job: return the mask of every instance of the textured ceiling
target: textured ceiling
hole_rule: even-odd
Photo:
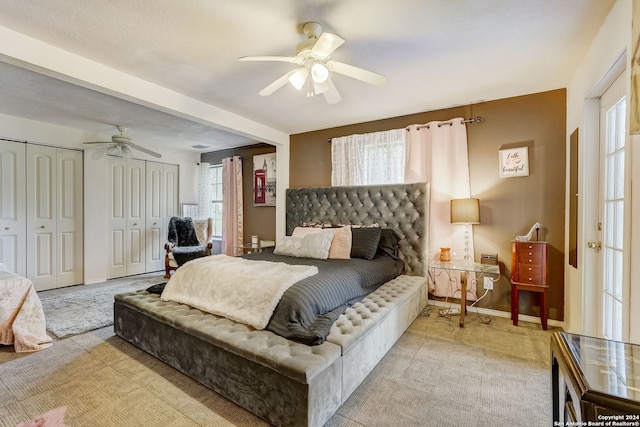
[[[483,101],[566,87],[589,44],[613,4],[613,0],[249,0],[220,1],[130,0],[91,1],[79,0],[0,0],[0,28],[44,43],[30,56],[0,41],[0,113],[90,130],[111,135],[115,123],[127,125],[136,142],[149,146],[187,148],[193,144],[206,144],[212,150],[270,139],[269,130],[291,134]],[[264,87],[294,67],[291,63],[237,61],[237,57],[249,55],[292,55],[295,45],[304,39],[299,24],[315,20],[347,41],[331,58],[386,75],[389,83],[380,89],[338,74],[332,78],[343,98],[340,103],[328,106],[321,95],[311,98],[287,85],[267,98],[257,94]],[[170,101],[145,102],[131,95],[131,86],[121,82],[121,73],[170,91],[165,98]],[[103,67],[99,76],[66,75],[64,64],[77,55]],[[230,114],[231,119],[218,123],[186,105],[210,105]],[[241,118],[260,126],[248,132]],[[61,63],[55,71],[47,68],[58,59]]]

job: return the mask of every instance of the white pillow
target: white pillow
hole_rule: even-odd
[[[343,226],[345,227],[333,228],[326,228],[324,229],[316,227],[296,227],[293,232],[291,237],[302,238],[311,234],[325,233],[329,233],[334,235],[331,245],[328,258],[331,259],[350,259],[352,243],[352,235],[350,226]]]
[[[277,254],[303,258],[327,259],[333,238],[333,233],[314,233],[301,237],[286,236],[281,239],[276,246],[273,253]]]
[[[292,233],[291,237],[302,238],[310,234],[322,233],[323,229],[319,227],[295,227]]]

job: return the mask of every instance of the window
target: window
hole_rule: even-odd
[[[387,184],[404,182],[405,147],[404,138],[404,128],[387,131],[353,135],[332,139],[332,185],[338,186]]]
[[[209,174],[211,187],[212,203],[211,215],[213,224],[213,236],[218,237],[222,237],[222,207],[223,197],[222,174],[222,164],[210,166],[210,172]]]

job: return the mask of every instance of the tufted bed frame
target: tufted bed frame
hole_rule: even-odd
[[[424,308],[427,298],[424,274],[428,233],[429,185],[423,183],[374,186],[313,188],[287,190],[287,235],[297,226],[307,222],[342,224],[373,225],[394,229],[401,239],[398,247],[399,257],[406,263],[406,273],[388,282],[348,309],[334,324],[326,341],[321,345],[309,346],[288,340],[266,330],[256,331],[245,325],[177,303],[160,301],[159,296],[145,291],[116,295],[114,306],[114,328],[117,335],[167,363],[274,425],[322,426],[347,399]]]

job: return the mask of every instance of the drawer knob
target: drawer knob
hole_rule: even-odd
[[[530,278],[528,278],[529,281],[533,281],[532,280],[531,276]]]

